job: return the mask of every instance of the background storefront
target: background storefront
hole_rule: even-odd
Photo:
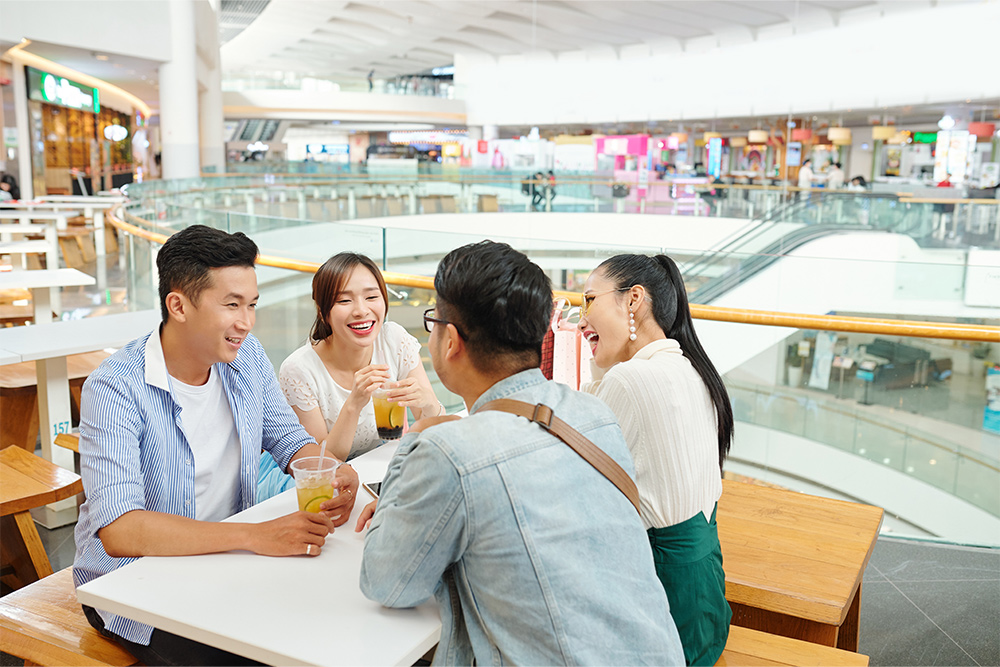
[[[132,111],[121,111],[101,105],[100,90],[30,67],[25,67],[27,90],[33,188],[35,194],[90,194],[132,182],[134,170],[132,139],[136,127],[144,122],[141,116],[132,117]]]

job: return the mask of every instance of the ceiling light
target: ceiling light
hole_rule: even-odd
[[[95,53],[93,57],[97,60],[102,61],[107,61],[109,60],[109,56],[105,54],[103,54]]]
[[[874,140],[880,140],[884,141],[892,138],[896,133],[896,128],[889,126],[876,126],[872,128],[872,136]]]
[[[765,144],[768,142],[769,136],[768,132],[763,130],[751,130],[748,134],[748,141],[752,144]]]
[[[940,129],[945,131],[950,130],[955,126],[955,120],[951,116],[946,114],[939,120],[937,124]]]
[[[852,133],[849,128],[837,127],[833,127],[828,130],[828,138],[834,143],[842,142],[851,143]]]

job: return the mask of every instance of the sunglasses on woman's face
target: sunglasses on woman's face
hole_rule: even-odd
[[[582,296],[581,317],[586,317],[593,302],[598,296],[614,292],[625,292],[632,288],[615,288],[599,292],[583,293]]]

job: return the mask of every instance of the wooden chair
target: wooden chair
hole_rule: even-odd
[[[77,599],[72,576],[72,568],[67,568],[0,598],[0,650],[25,660],[25,665],[75,666],[84,665],[125,667],[137,664],[137,660],[116,642],[103,636],[89,624]]]

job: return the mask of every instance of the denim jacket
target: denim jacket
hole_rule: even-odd
[[[633,477],[634,468],[613,413],[600,400],[546,380],[538,370],[528,370],[499,381],[477,400],[469,417],[404,436],[386,474],[379,503],[365,541],[360,585],[366,596],[390,607],[412,607],[436,595],[441,611],[442,633],[434,664],[592,664],[635,664],[684,665],[684,657],[662,585],[657,578],[646,533],[634,507],[610,481],[561,441],[537,425],[508,413],[476,410],[491,400],[508,397],[532,403],[543,403],[605,451]]]

